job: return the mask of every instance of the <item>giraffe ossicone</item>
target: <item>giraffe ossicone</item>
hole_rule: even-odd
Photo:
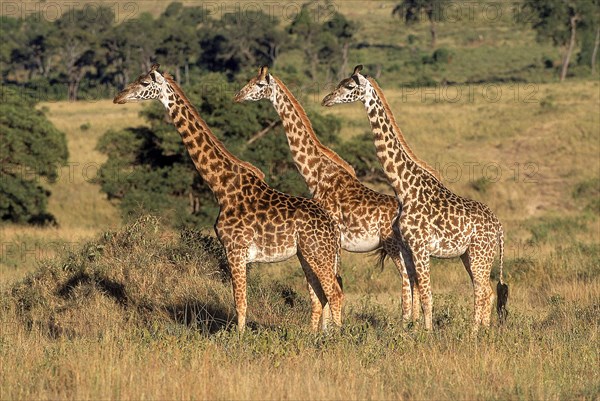
[[[176,82],[169,74],[161,74],[156,63],[148,73],[142,75],[117,95],[113,101],[119,104],[136,101],[159,100],[167,110],[196,168],[214,195],[220,207],[215,229],[216,234],[225,249],[231,274],[239,332],[245,329],[247,307],[246,288],[246,263],[251,262],[275,262],[297,255],[307,280],[311,302],[311,327],[317,331],[320,319],[324,329],[329,316],[322,316],[324,306],[328,304],[331,309],[331,317],[336,325],[341,325],[343,294],[339,282],[340,236],[337,224],[315,200],[287,195],[268,186],[264,180],[264,174],[257,168],[231,154],[212,132]]]

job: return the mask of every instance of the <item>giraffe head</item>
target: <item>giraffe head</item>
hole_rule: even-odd
[[[257,101],[261,99],[270,98],[274,91],[275,82],[269,73],[267,65],[258,69],[258,75],[250,80],[234,97],[234,102],[253,101]]]
[[[133,82],[124,89],[113,99],[113,103],[123,104],[129,102],[134,102],[155,99],[161,99],[165,92],[166,86],[167,84],[165,79],[158,70],[160,64],[154,64],[149,72],[140,76]]]
[[[365,96],[367,92],[366,88],[369,83],[365,76],[361,75],[360,72],[364,66],[361,65],[357,65],[354,70],[354,71],[350,77],[345,79],[340,82],[334,91],[329,94],[323,99],[322,104],[324,106],[332,106],[336,104],[347,103],[358,101],[364,102]]]

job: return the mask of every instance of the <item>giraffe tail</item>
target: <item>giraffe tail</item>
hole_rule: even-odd
[[[378,249],[374,251],[373,255],[377,258],[376,265],[376,266],[380,266],[381,271],[385,270],[384,269],[384,265],[385,261],[389,256],[389,255],[383,246]]]
[[[504,283],[503,275],[504,243],[504,234],[503,229],[500,223],[499,226],[497,237],[499,248],[499,281],[497,284],[497,303],[496,307],[500,323],[504,323],[507,317],[508,313],[506,307],[508,299],[509,292],[508,285]]]

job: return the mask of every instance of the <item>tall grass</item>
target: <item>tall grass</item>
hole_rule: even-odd
[[[169,232],[152,216],[145,216],[120,230],[106,233],[83,246],[46,261],[35,271],[3,294],[0,318],[1,399],[171,399],[458,399],[596,399],[600,390],[597,366],[599,361],[600,287],[597,262],[598,250],[571,241],[567,252],[541,250],[526,263],[510,258],[507,270],[512,291],[507,325],[492,327],[476,336],[470,335],[471,313],[471,292],[466,273],[445,262],[433,265],[435,331],[427,333],[419,326],[403,330],[397,300],[378,301],[376,295],[395,293],[385,273],[363,272],[346,286],[352,294],[345,308],[345,325],[340,331],[315,335],[308,331],[309,304],[303,281],[294,273],[300,266],[278,266],[279,274],[273,274],[274,266],[251,268],[249,278],[250,328],[241,338],[233,328],[233,300],[220,246],[213,239],[197,232]],[[355,283],[368,282],[367,273],[376,287],[360,295]],[[359,261],[345,258],[344,271]]]

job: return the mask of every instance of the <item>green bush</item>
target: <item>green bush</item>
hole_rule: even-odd
[[[19,93],[9,88],[4,88],[0,105],[0,177],[0,220],[21,223],[32,223],[43,224],[55,221],[53,216],[47,212],[47,198],[51,195],[41,184],[42,180],[50,182],[58,178],[58,168],[67,161],[68,155],[65,133],[58,131],[42,112],[35,110],[35,102],[23,93]]]

